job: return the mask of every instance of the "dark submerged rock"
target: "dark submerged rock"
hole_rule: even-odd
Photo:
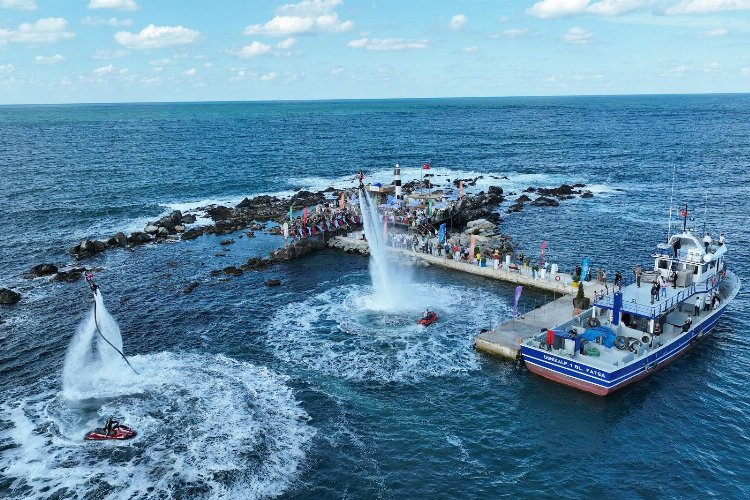
[[[44,263],[46,264],[39,264],[31,268],[28,274],[28,277],[33,278],[47,276],[58,273],[58,268],[53,264]]]
[[[15,291],[5,288],[0,288],[0,304],[5,305],[11,305],[17,303],[21,299],[21,295]]]

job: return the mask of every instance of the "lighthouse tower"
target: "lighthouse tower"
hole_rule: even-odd
[[[401,183],[401,172],[400,165],[396,164],[394,168],[394,177],[395,193],[396,199],[403,199]]]

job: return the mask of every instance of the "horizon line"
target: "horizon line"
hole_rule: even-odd
[[[502,99],[525,98],[576,98],[633,97],[649,97],[690,96],[713,96],[750,95],[750,91],[745,92],[740,91],[736,92],[714,92],[626,93],[604,94],[546,94],[467,96],[402,97],[391,97],[353,98],[349,97],[335,98],[315,98],[307,99],[291,98],[269,99],[249,99],[241,100],[233,99],[221,100],[211,99],[186,101],[182,100],[124,101],[91,101],[20,103],[0,103],[0,107],[27,106],[61,106],[94,105],[143,104],[204,104],[257,103],[302,103],[325,102],[360,101],[437,100],[464,99]]]

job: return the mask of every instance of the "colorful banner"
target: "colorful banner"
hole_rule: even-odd
[[[282,235],[285,237],[283,238],[288,238],[289,236],[289,223],[285,222],[282,227]]]
[[[519,302],[522,292],[523,287],[519,285],[519,286],[516,287],[515,291],[514,302],[513,311],[514,317],[518,317],[518,306]]]
[[[346,201],[345,194],[346,193],[342,192],[340,198],[339,207],[341,210],[345,209]]]
[[[438,235],[438,240],[440,244],[444,244],[445,243],[446,235],[446,224],[444,223],[440,225]]]
[[[464,187],[463,182],[461,179],[459,182],[459,197],[463,197],[464,195]]]
[[[293,223],[293,211],[292,206],[290,206],[289,213],[289,219],[290,223]]]
[[[308,219],[308,207],[304,207],[303,214],[303,224],[305,224],[306,226]]]
[[[432,199],[428,199],[428,210],[427,212],[428,216],[432,216],[433,211],[432,206],[433,202]]]
[[[541,257],[544,258],[545,252],[547,245],[546,241],[543,241],[541,245]]]
[[[582,262],[581,281],[585,281],[588,274],[589,268],[589,258],[587,257],[585,258],[584,258]]]
[[[477,239],[476,235],[472,235],[471,237],[469,251],[469,258],[472,259],[474,258],[474,251],[476,244]]]

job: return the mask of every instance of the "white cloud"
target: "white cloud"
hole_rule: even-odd
[[[126,19],[119,19],[115,17],[106,18],[96,17],[87,16],[81,20],[81,24],[91,26],[103,26],[101,25],[120,27],[130,26],[133,24],[133,20],[128,18]]]
[[[212,68],[213,67],[213,63],[209,62],[207,62],[203,64],[204,67],[208,69],[208,68]]]
[[[15,71],[15,68],[13,64],[6,64],[4,65],[0,65],[0,73],[10,73]]]
[[[26,10],[30,11],[37,10],[37,6],[35,0],[0,0],[0,7],[2,8],[11,9]]]
[[[306,34],[328,32],[344,32],[353,28],[354,24],[351,20],[341,21],[335,10],[342,2],[338,0],[304,0],[296,4],[286,4],[278,8],[274,17],[264,24],[256,24],[248,25],[243,32],[247,35],[285,36],[296,34]]]
[[[281,41],[276,44],[276,48],[281,49],[289,49],[296,44],[296,39],[294,38],[288,38],[286,39]]]
[[[750,66],[746,67],[742,67],[740,70],[741,75],[746,77],[750,77]]]
[[[706,73],[713,73],[719,71],[721,67],[720,63],[716,62],[711,62],[713,63],[707,64],[703,67],[703,71]]]
[[[175,60],[171,58],[162,58],[164,59],[150,60],[149,63],[150,65],[157,66],[162,66],[171,64],[175,64]]]
[[[184,27],[180,25],[176,26],[157,26],[150,24],[138,33],[133,33],[125,31],[120,31],[115,34],[115,40],[120,44],[126,47],[134,49],[151,49],[169,47],[189,44],[195,42],[201,34],[197,31],[193,30]]]
[[[342,74],[345,70],[345,68],[340,66],[339,67],[335,67],[330,70],[329,73],[330,75],[334,76]]]
[[[510,29],[503,30],[500,34],[496,35],[492,35],[493,38],[519,38],[524,37],[530,35],[530,30],[526,28],[512,28]]]
[[[450,28],[455,31],[462,30],[468,26],[468,18],[463,14],[455,14],[451,19],[450,24]]]
[[[193,67],[185,71],[183,74],[187,76],[195,76],[197,73],[197,69]]]
[[[378,39],[362,38],[349,41],[346,46],[358,49],[363,48],[367,50],[380,51],[391,51],[415,49],[426,49],[429,45],[429,41],[424,39],[413,41],[409,41],[399,38]]]
[[[701,38],[713,38],[722,37],[728,34],[730,32],[724,28],[717,28],[709,30],[698,33]]]
[[[34,64],[53,64],[61,62],[66,59],[61,54],[57,54],[52,56],[44,56],[38,55],[34,57]]]
[[[248,45],[242,48],[235,54],[241,58],[249,58],[264,54],[266,54],[270,52],[272,48],[270,45],[257,41],[253,41]]]
[[[114,66],[112,64],[98,68],[93,71],[93,75],[94,74],[98,76],[101,76],[113,73],[114,71]]]
[[[125,57],[130,53],[126,50],[122,49],[114,50],[102,49],[96,51],[92,56],[93,59],[102,60],[117,59]]]
[[[465,47],[463,50],[463,52],[468,53],[475,53],[480,49],[476,46],[468,46],[470,47]]]
[[[32,23],[23,23],[14,30],[0,29],[0,46],[6,43],[27,43],[31,44],[50,43],[54,43],[61,40],[73,38],[75,33],[65,31],[68,23],[64,18],[44,18]]]
[[[124,11],[133,11],[138,10],[138,6],[135,0],[91,0],[87,7],[90,9],[112,9]]]
[[[750,10],[750,0],[680,0],[678,3],[666,9],[665,13],[668,15],[693,14],[702,14],[722,11],[735,10]]]
[[[685,65],[679,65],[671,69],[667,70],[666,74],[668,75],[675,76],[681,76],[687,71],[691,70],[693,68],[692,67]]]
[[[553,18],[577,15],[588,14],[606,16],[613,16],[628,13],[649,5],[653,4],[655,0],[602,0],[594,2],[590,0],[541,0],[533,5],[525,13],[540,18]]]
[[[579,27],[571,27],[568,31],[563,37],[564,41],[575,44],[584,44],[590,41],[592,36],[591,33]]]
[[[263,81],[271,81],[275,80],[278,76],[279,75],[275,72],[271,72],[261,75],[260,79]]]

